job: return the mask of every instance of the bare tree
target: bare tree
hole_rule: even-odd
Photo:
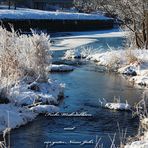
[[[80,10],[85,11],[83,12],[96,11],[101,11],[105,12],[110,16],[118,16],[118,18],[122,20],[123,24],[127,28],[132,32],[133,38],[133,43],[139,48],[144,48],[148,49],[148,0],[106,0],[87,0],[89,1],[83,0],[75,0],[75,6]]]

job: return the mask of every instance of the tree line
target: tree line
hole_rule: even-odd
[[[94,11],[97,12],[97,11],[106,12],[107,15],[121,20],[124,27],[128,28],[131,32],[131,35],[130,35],[132,43],[133,44],[137,47],[143,49],[141,48],[145,48],[148,49],[148,0],[75,0],[74,3],[76,8],[81,11],[90,13]]]
[[[11,9],[11,5],[12,7],[13,5],[15,10],[17,7],[17,5],[18,3],[24,1],[22,0],[7,0],[8,5],[8,9]]]

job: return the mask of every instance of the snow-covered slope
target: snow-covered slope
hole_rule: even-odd
[[[0,19],[49,19],[53,20],[54,19],[63,20],[67,19],[65,20],[109,20],[110,18],[100,15],[92,14],[80,13],[76,13],[60,12],[56,12],[46,11],[30,9],[23,9],[11,10],[3,9],[1,10],[0,11]]]

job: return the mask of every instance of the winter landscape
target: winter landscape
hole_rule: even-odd
[[[59,1],[43,0],[30,1],[16,0],[2,0],[0,3],[0,18],[1,22],[0,31],[0,147],[3,148],[33,148],[51,147],[60,148],[148,148],[148,4],[147,0],[117,0],[63,0]]]

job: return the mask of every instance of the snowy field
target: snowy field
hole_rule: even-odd
[[[79,13],[75,13],[61,12],[57,12],[45,11],[30,9],[25,9],[21,8],[16,10],[11,9],[13,10],[1,9],[0,12],[0,19],[49,19],[53,20],[55,19],[62,20],[66,20],[64,19],[69,20],[110,20],[110,18],[100,15],[93,14]]]

